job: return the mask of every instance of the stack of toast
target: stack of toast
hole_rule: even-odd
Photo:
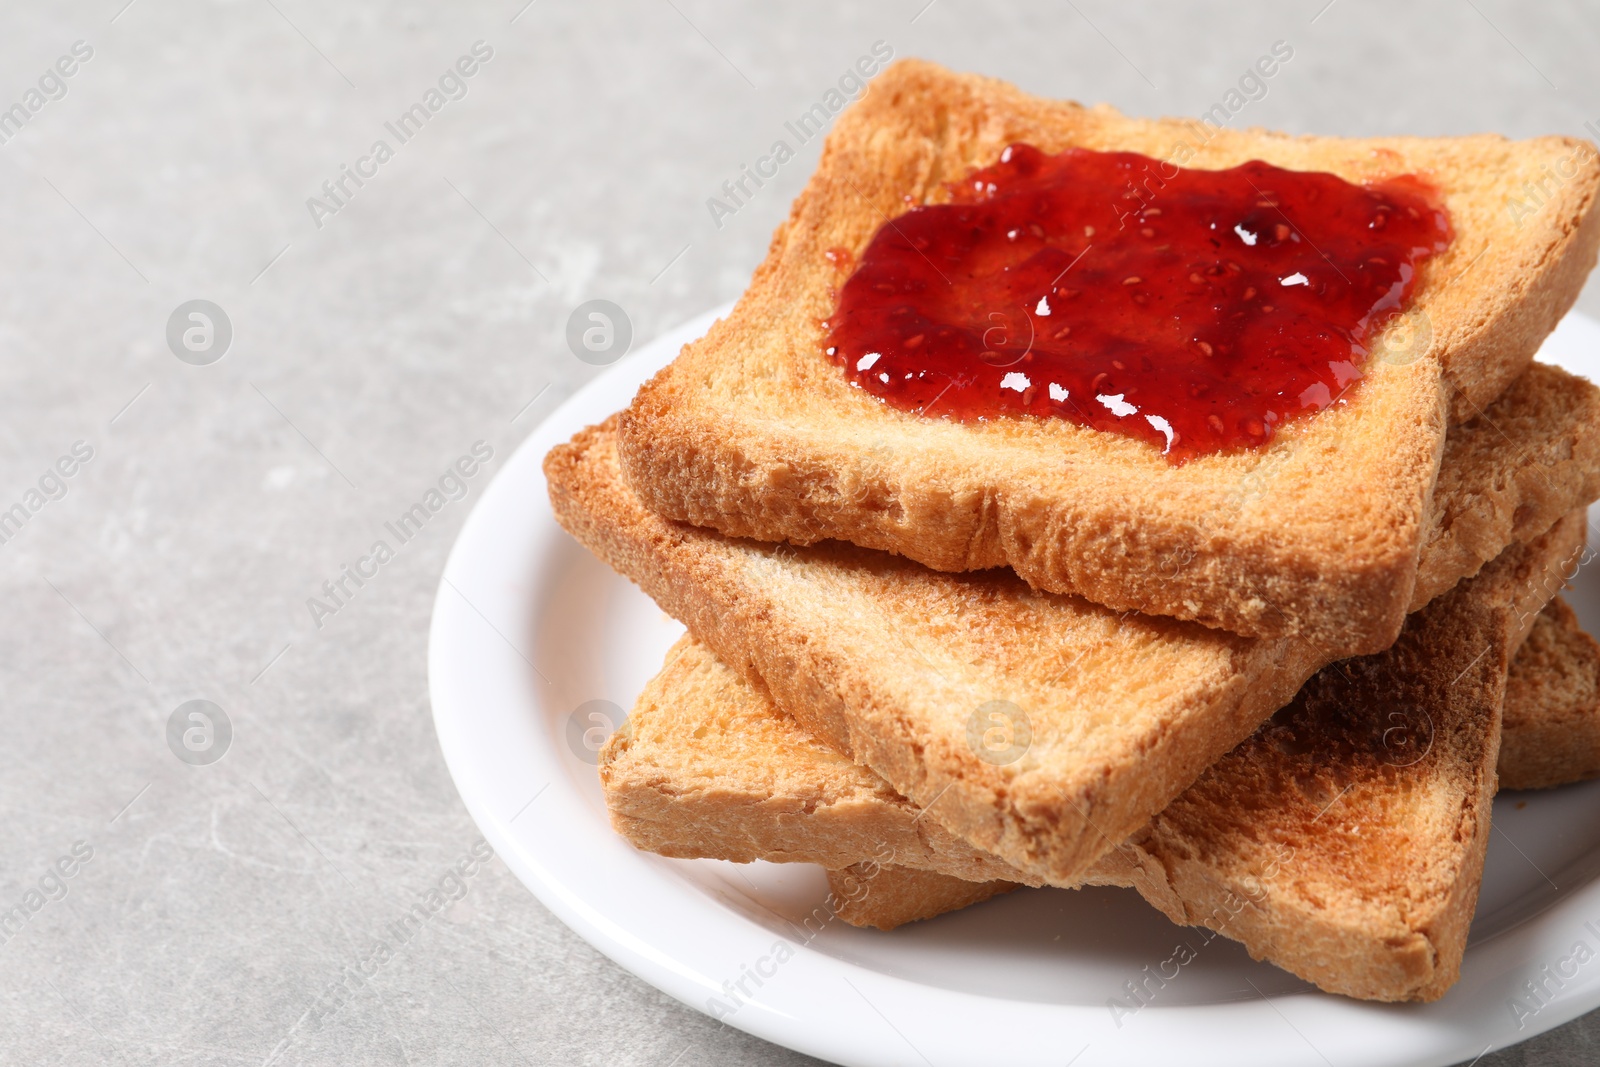
[[[671,856],[818,863],[829,869],[838,919],[885,929],[972,904],[1017,886],[1129,886],[1175,922],[1207,927],[1328,991],[1382,1001],[1435,1000],[1455,981],[1478,892],[1496,788],[1544,788],[1600,773],[1600,652],[1557,595],[1584,552],[1587,505],[1600,496],[1600,390],[1532,355],[1576,297],[1600,244],[1600,166],[1592,145],[1564,138],[1338,139],[1241,132],[1033,98],[1003,83],[902,60],[838,119],[818,166],[736,308],[641,389],[629,408],[552,451],[544,463],[556,516],[575,537],[644,590],[689,630],[601,754],[601,778],[615,828],[640,848]],[[1361,346],[1360,374],[1334,404],[1279,426],[1269,442],[1172,461],[1147,441],[1047,415],[960,418],[898,408],[854,386],[827,348],[828,321],[850,266],[879,232],[1019,143],[1045,151],[1134,152],[1216,172],[1254,160],[1360,183],[1420,174],[1449,214],[1450,243],[1421,264],[1408,298]],[[1528,187],[1541,190],[1537,212],[1507,212]]]

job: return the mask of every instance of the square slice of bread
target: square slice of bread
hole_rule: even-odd
[[[546,456],[545,469],[555,515],[570,533],[642,588],[746,678],[763,683],[776,703],[820,739],[873,770],[964,840],[1046,880],[1071,880],[1148,820],[1282,705],[1334,654],[1301,638],[1257,640],[1179,620],[1112,611],[1077,597],[1037,593],[1005,569],[964,575],[931,571],[904,559],[835,542],[802,548],[726,538],[710,530],[668,520],[644,506],[621,475],[613,425],[587,429]],[[1534,366],[1483,416],[1452,430],[1444,466],[1466,465],[1440,482],[1422,571],[1441,593],[1513,540],[1525,540],[1600,494],[1600,391],[1554,367]],[[1007,714],[1027,742],[1009,763],[987,749],[986,733],[996,712]]]
[[[1435,999],[1455,981],[1481,873],[1500,735],[1500,711],[1511,654],[1583,548],[1584,516],[1577,512],[1529,544],[1512,546],[1478,575],[1415,614],[1389,652],[1325,667],[1289,704],[1079,882],[1132,886],[1176,922],[1203,926],[1243,942],[1252,952],[1335,992],[1380,1000]],[[602,753],[601,776],[615,827],[638,846],[669,855],[820,862],[833,869],[852,859],[848,884],[834,888],[845,921],[890,926],[895,917],[927,918],[945,898],[973,904],[1020,880],[945,833],[875,776],[819,743],[687,636]]]
[[[1594,206],[1600,166],[1589,143],[1555,136],[1515,142],[1497,136],[1347,139],[1214,129],[1192,121],[1134,119],[1112,110],[1032,97],[1005,83],[907,60],[891,66],[837,122],[811,178],[735,310],[643,387],[618,426],[623,469],[647,506],[663,515],[741,537],[806,545],[830,538],[897,553],[940,571],[970,571],[1007,565],[1040,590],[1077,594],[1115,609],[1177,617],[1261,638],[1298,634],[1347,655],[1378,651],[1394,640],[1409,605],[1446,423],[1474,416],[1516,378],[1576,295],[1595,260],[1600,224]],[[1436,184],[1456,231],[1451,247],[1424,265],[1403,329],[1414,337],[1404,356],[1369,360],[1347,401],[1282,428],[1269,448],[1203,456],[1174,467],[1146,443],[1053,418],[1009,417],[967,422],[894,410],[852,387],[824,352],[822,327],[843,277],[831,252],[858,254],[891,215],[946,196],[944,185],[993,160],[1013,141],[1056,152],[1072,147],[1135,151],[1215,170],[1257,158],[1285,168],[1331,172],[1355,183],[1413,172]],[[1509,203],[1542,188],[1538,211],[1519,219]]]

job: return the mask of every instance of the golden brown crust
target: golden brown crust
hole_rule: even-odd
[[[1560,369],[1535,362],[1485,412],[1450,428],[1434,496],[1447,505],[1432,509],[1410,611],[1417,610],[1498,555],[1506,544],[1527,540],[1545,530],[1577,502],[1600,497],[1600,390]],[[1482,477],[1484,470],[1496,470],[1494,477]]]
[[[1288,706],[1082,880],[1086,884],[1132,886],[1176,922],[1209,926],[1326,989],[1374,1000],[1434,999],[1455,980],[1481,870],[1507,656],[1531,622],[1528,600],[1545,596],[1583,541],[1583,516],[1576,513],[1529,546],[1515,546],[1477,577],[1418,614],[1389,653],[1326,667]],[[855,863],[854,879],[872,890],[839,914],[848,921],[887,928],[986,898],[1018,882],[1041,883],[954,839],[876,777],[816,742],[687,636],[643,694],[627,726],[602,753],[602,778],[617,827],[640,847],[672,855],[811,861],[836,869]]]
[[[977,882],[964,880],[935,870],[893,866],[873,867],[858,864],[828,872],[830,890],[837,898],[841,889],[864,884],[874,889],[852,906],[839,912],[840,917],[852,925],[891,930],[907,923],[924,920],[964,908],[1021,887],[1019,883],[1002,880]]]
[[[1349,654],[1384,648],[1397,633],[1409,602],[1451,393],[1461,416],[1475,414],[1519,374],[1590,270],[1600,232],[1593,206],[1600,168],[1582,142],[1553,137],[1513,143],[1497,137],[1348,140],[1215,130],[1201,144],[1191,122],[1129,119],[1111,110],[1037,99],[999,82],[908,60],[888,69],[831,133],[819,167],[735,310],[642,389],[621,423],[622,455],[631,482],[653,510],[735,536],[807,544],[830,537],[905,555],[937,570],[962,571],[1009,565],[1038,589],[1077,593],[1114,608],[1175,616],[1262,637],[1296,633]],[[1194,142],[1190,167],[1223,167],[1251,158],[1363,180],[1397,172],[1423,172],[1440,185],[1458,234],[1451,248],[1427,266],[1415,299],[1431,345],[1415,357],[1373,360],[1353,402],[1286,429],[1267,451],[1201,458],[1175,469],[1139,442],[1049,419],[1000,419],[968,425],[894,411],[851,389],[818,350],[837,277],[825,251],[862,248],[887,214],[940,195],[942,183],[992,159],[1015,139],[1055,152],[1069,145],[1130,149],[1166,158],[1180,141]],[[1564,159],[1571,175],[1514,227],[1504,197]]]
[[[888,930],[910,922],[919,921],[973,905],[1018,888],[1016,883],[1001,880],[974,882],[936,872],[865,862],[840,870],[828,870],[830,893],[840,904],[836,911],[838,917],[851,925]]]
[[[1501,789],[1542,789],[1600,776],[1600,646],[1580,628],[1574,612],[1558,598],[1542,612],[1512,666],[1508,681],[1505,708],[1505,733],[1500,756],[1499,773]]]

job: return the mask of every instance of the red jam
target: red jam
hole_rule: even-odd
[[[1197,455],[1266,444],[1284,421],[1328,408],[1361,376],[1369,340],[1405,305],[1416,283],[1418,264],[1447,246],[1452,236],[1447,214],[1424,183],[1411,175],[1359,186],[1330,174],[1284,170],[1256,160],[1222,171],[1185,169],[1139,154],[1070,149],[1054,157],[1026,144],[1014,144],[995,163],[950,186],[951,203],[916,207],[880,227],[840,291],[836,310],[826,324],[828,353],[845,367],[849,381],[897,408],[967,421],[1002,415],[1052,416],[1149,441],[1175,463]]]

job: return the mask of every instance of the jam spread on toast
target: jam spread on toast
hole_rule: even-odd
[[[1285,421],[1326,409],[1360,379],[1375,337],[1410,299],[1420,263],[1446,247],[1453,236],[1447,215],[1430,186],[1413,175],[1358,186],[1328,173],[1289,171],[1256,160],[1227,170],[1186,169],[1135,153],[1070,149],[1052,156],[1026,144],[1013,144],[994,163],[949,186],[950,202],[918,206],[885,223],[860,255],[825,325],[827,350],[853,384],[899,409],[964,420],[1016,415],[1051,416],[1148,441],[1176,464],[1198,455],[1264,445]]]

